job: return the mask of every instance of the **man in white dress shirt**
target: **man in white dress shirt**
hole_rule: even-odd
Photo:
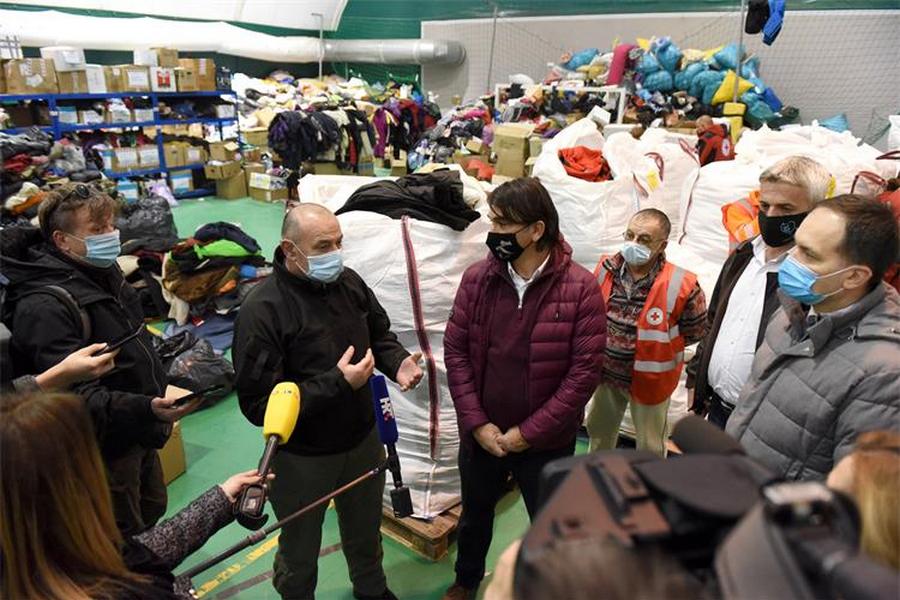
[[[794,245],[794,233],[814,205],[826,197],[831,179],[829,172],[817,162],[805,157],[796,156],[784,159],[763,172],[760,177],[759,211],[758,216],[760,235],[740,244],[723,266],[708,307],[709,333],[698,345],[696,355],[687,368],[691,411],[707,416],[710,421],[723,429],[749,376],[754,356],[771,317],[780,304],[776,294],[778,287],[777,275],[780,264]]]

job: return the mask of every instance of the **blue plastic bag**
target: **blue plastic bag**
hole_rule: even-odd
[[[686,91],[690,88],[691,84],[696,76],[701,73],[708,70],[708,66],[701,62],[696,62],[689,65],[684,69],[680,71],[676,74],[674,79],[675,87],[680,90]]]
[[[682,51],[668,38],[664,38],[658,42],[655,52],[656,57],[659,63],[664,69],[670,73],[674,73],[683,55]]]
[[[638,72],[646,75],[661,70],[661,65],[655,56],[649,52],[645,52],[638,63],[635,69]]]
[[[840,133],[849,130],[849,123],[845,114],[843,112],[832,117],[825,119],[819,121],[819,125],[830,130]]]
[[[707,84],[714,83],[717,89],[723,79],[724,80],[725,74],[717,71],[706,70],[696,75],[691,83],[689,94],[696,98],[701,99]],[[710,102],[712,97],[710,96]]]
[[[748,104],[747,113],[747,121],[755,126],[770,122],[776,118],[777,116],[765,102],[759,101],[750,106]]]
[[[737,70],[737,67],[743,55],[744,51],[742,46],[739,48],[737,44],[730,44],[717,53],[713,57],[717,64],[724,70]]]
[[[570,60],[563,65],[564,68],[570,70],[577,70],[579,67],[590,64],[593,59],[599,54],[599,50],[596,48],[589,48],[576,53],[572,56]]]
[[[783,106],[782,102],[771,88],[766,88],[761,96],[762,100],[774,111],[777,112],[781,110]]]
[[[713,71],[708,71],[712,75],[707,78],[703,84],[701,102],[706,105],[711,105],[712,100],[725,77],[725,73]],[[700,74],[695,80],[703,76],[705,74]]]
[[[645,90],[652,92],[665,92],[670,91],[674,88],[673,75],[664,69],[645,76],[642,84]]]

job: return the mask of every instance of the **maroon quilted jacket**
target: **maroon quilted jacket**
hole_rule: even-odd
[[[605,349],[606,313],[599,287],[591,273],[571,260],[572,250],[564,241],[552,251],[552,257],[544,271],[528,290],[528,296],[538,294],[539,303],[525,302],[535,314],[527,315],[533,322],[528,363],[521,368],[527,369],[527,399],[530,416],[519,425],[522,436],[535,449],[555,449],[571,443],[583,418],[584,407],[597,386]],[[461,439],[465,443],[474,429],[489,422],[480,402],[491,321],[495,317],[492,300],[501,286],[513,286],[506,264],[490,256],[466,269],[459,287],[444,337],[444,351],[450,391],[456,408]]]

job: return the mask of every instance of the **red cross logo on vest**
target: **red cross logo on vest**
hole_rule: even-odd
[[[650,324],[655,326],[661,324],[663,320],[664,316],[663,310],[657,307],[653,307],[648,311],[647,316],[647,320]]]

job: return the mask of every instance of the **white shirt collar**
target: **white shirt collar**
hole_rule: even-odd
[[[755,260],[762,265],[779,264],[785,260],[788,254],[789,250],[786,250],[776,257],[770,260],[766,260],[766,254],[767,247],[761,235],[754,237],[751,243]]]
[[[551,252],[534,272],[531,277],[527,280],[517,273],[513,266],[512,261],[508,262],[508,270],[511,278],[516,287],[526,287],[536,280],[542,273],[545,269],[552,253]]]

